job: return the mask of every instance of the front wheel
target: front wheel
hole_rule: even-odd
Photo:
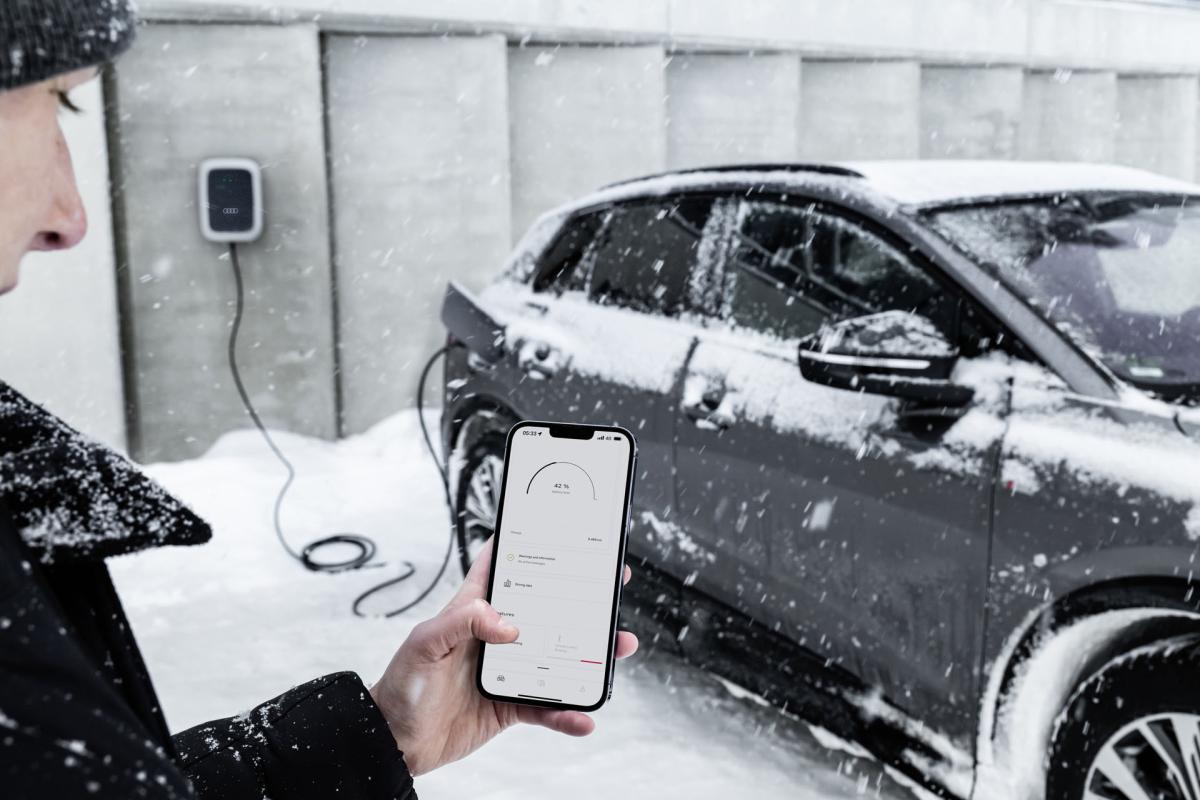
[[[1157,643],[1111,661],[1080,686],[1058,719],[1053,739],[1047,779],[1047,800],[1200,800],[1200,636],[1192,634]]]
[[[458,481],[455,501],[457,542],[462,570],[465,575],[481,549],[495,529],[496,512],[499,506],[503,476],[503,456],[506,438],[498,433],[490,432],[480,437],[467,451]]]

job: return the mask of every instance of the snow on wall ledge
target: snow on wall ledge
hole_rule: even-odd
[[[397,30],[436,33],[504,33],[518,39],[531,35],[563,41],[672,42],[744,49],[769,46],[827,56],[882,55],[954,63],[967,61],[1081,68],[1106,68],[1170,73],[1200,71],[1200,9],[1153,3],[1116,3],[1105,0],[1015,0],[1003,4],[985,0],[848,0],[834,4],[818,0],[759,0],[752,4],[734,4],[719,0],[609,0],[605,2],[522,0],[460,0],[438,3],[423,0],[280,0],[276,2],[248,2],[244,0],[140,0],[142,16],[154,20],[204,19],[316,23],[326,30],[345,31]]]

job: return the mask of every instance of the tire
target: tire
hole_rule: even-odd
[[[455,522],[460,564],[465,576],[479,550],[494,531],[495,513],[499,503],[502,477],[505,435],[494,431],[484,433],[467,449],[462,470],[457,481],[455,502],[456,516]]]
[[[1052,739],[1047,780],[1046,800],[1200,800],[1200,635],[1188,634],[1148,645],[1109,662],[1077,688],[1058,719]]]

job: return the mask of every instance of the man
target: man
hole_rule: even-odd
[[[571,735],[590,734],[594,724],[586,714],[489,702],[475,691],[472,678],[478,642],[511,643],[519,633],[484,600],[490,543],[452,601],[436,616],[416,626],[370,690],[351,672],[317,678],[234,718],[220,719],[170,737],[147,672],[106,569],[104,558],[162,545],[196,545],[210,538],[209,526],[120,455],[106,450],[0,382],[0,794],[5,798],[274,798],[414,798],[412,777],[463,757],[518,721],[540,725]],[[60,106],[71,108],[69,93],[131,44],[135,23],[128,0],[5,0],[0,10],[0,294],[16,287],[20,260],[27,251],[71,248],[85,236],[87,223],[58,119]],[[638,644],[631,633],[619,633],[617,658],[631,655]]]

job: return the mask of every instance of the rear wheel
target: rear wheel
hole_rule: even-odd
[[[1081,685],[1060,717],[1053,738],[1047,787],[1047,800],[1200,800],[1200,636],[1187,635],[1148,646],[1110,662]]]
[[[461,566],[465,575],[488,538],[494,533],[496,513],[499,506],[502,485],[505,436],[494,431],[482,435],[467,451],[458,481],[455,501],[457,538]]]

